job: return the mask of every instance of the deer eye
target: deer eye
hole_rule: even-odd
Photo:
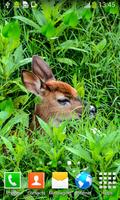
[[[57,99],[57,102],[62,105],[65,105],[70,104],[70,100],[67,98],[60,98],[62,99]]]

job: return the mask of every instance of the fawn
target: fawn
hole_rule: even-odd
[[[32,125],[34,129],[38,124],[36,117],[37,116],[38,116],[46,122],[47,122],[51,119],[52,119],[54,124],[58,125],[61,122],[66,119],[70,119],[74,118],[76,119],[80,118],[80,117],[82,113],[83,107],[82,103],[79,98],[77,92],[73,87],[68,84],[64,82],[55,80],[55,78],[51,70],[48,65],[43,59],[38,56],[34,55],[32,59],[32,72],[26,70],[22,70],[22,80],[26,88],[32,93],[41,97],[42,101],[39,105],[35,105],[35,109],[34,111]]]

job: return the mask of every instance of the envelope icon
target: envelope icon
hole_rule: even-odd
[[[68,187],[68,173],[66,172],[53,172],[52,175],[52,188],[55,189],[67,189]]]

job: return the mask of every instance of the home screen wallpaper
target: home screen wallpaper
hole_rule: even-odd
[[[65,0],[15,1],[9,0],[7,1],[0,1],[0,199],[7,200],[35,200],[39,199],[68,200],[120,200],[120,10],[118,1],[95,1]]]

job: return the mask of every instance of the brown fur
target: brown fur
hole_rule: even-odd
[[[38,126],[38,124],[36,120],[36,116],[38,116],[44,120],[44,121],[48,122],[50,119],[53,120],[53,123],[58,124],[65,119],[79,118],[82,112],[82,104],[78,97],[77,92],[73,87],[66,83],[61,81],[56,81],[52,72],[48,67],[48,66],[40,57],[36,56],[33,57],[32,68],[32,72],[25,70],[22,71],[22,79],[25,86],[29,91],[37,95],[41,96],[42,100],[41,104],[36,105],[35,108],[32,125],[33,127]]]
[[[71,97],[77,97],[77,91],[72,87],[68,84],[64,82],[60,81],[50,80],[46,82],[46,84],[50,89],[52,91],[59,91],[66,94],[67,95]]]

